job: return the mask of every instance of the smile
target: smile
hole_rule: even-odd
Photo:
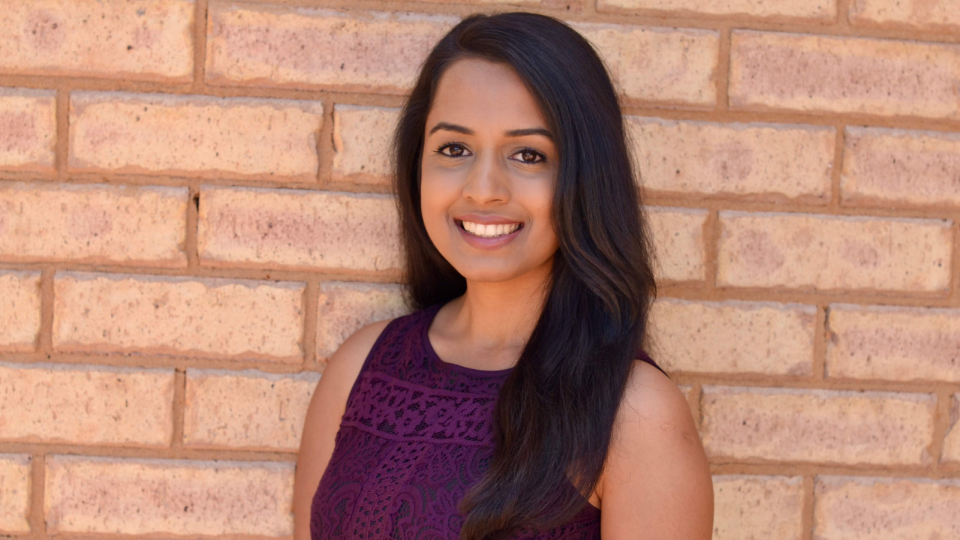
[[[502,224],[483,224],[466,221],[459,222],[462,229],[476,236],[484,238],[493,238],[508,235],[518,230],[522,227],[522,223]]]

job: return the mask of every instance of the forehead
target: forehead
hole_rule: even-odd
[[[498,130],[538,127],[547,127],[535,99],[514,69],[508,65],[475,58],[465,58],[456,61],[447,68],[440,78],[427,119],[427,129],[439,121],[454,123],[479,131],[487,127]]]

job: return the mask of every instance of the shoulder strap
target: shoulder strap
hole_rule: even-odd
[[[656,368],[669,378],[669,374],[664,370],[641,348],[637,351],[636,358],[640,360],[650,364]]]

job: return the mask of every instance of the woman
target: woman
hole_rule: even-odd
[[[499,538],[710,539],[714,499],[709,468],[686,401],[677,387],[642,350],[649,308],[655,293],[649,245],[616,94],[600,59],[584,38],[558,20],[526,12],[467,17],[443,38],[427,58],[395,132],[395,175],[411,315],[368,325],[350,337],[330,359],[308,411],[298,463],[295,492],[295,538],[435,538],[492,539]]]

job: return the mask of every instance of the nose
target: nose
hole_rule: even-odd
[[[510,198],[507,172],[497,158],[488,153],[485,157],[476,160],[468,173],[462,192],[462,196],[478,204],[501,202],[507,202]]]

